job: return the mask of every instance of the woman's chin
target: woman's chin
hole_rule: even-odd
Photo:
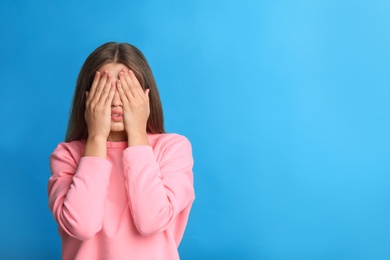
[[[125,130],[123,123],[122,123],[116,122],[118,123],[112,123],[111,126],[111,132],[124,132]]]

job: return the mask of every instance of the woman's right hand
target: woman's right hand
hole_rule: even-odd
[[[115,85],[112,80],[112,76],[105,72],[102,75],[100,72],[96,72],[94,80],[91,87],[90,92],[86,92],[86,104],[85,117],[88,129],[88,138],[87,142],[93,140],[100,140],[106,142],[108,137],[110,133],[111,125],[111,106],[112,100],[115,94]]]
[[[111,124],[111,103],[115,93],[115,86],[112,81],[112,77],[105,71],[102,76],[100,72],[96,72],[94,80],[91,87],[90,92],[86,92],[86,105],[85,116],[88,128],[88,137],[103,137],[107,140],[108,136],[110,132]]]

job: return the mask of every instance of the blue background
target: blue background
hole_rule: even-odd
[[[390,1],[343,1],[337,0],[258,1],[254,0],[224,1],[199,0],[195,1],[51,1],[47,0],[25,1],[0,1],[0,84],[1,88],[0,117],[0,201],[0,259],[59,259],[61,249],[55,223],[48,209],[46,187],[50,175],[48,156],[64,138],[70,105],[78,72],[86,57],[97,47],[107,41],[129,42],[139,47],[150,62],[161,93],[168,131],[186,135],[194,146],[196,199],[179,253],[185,259],[390,259],[390,178],[389,174],[390,92]]]

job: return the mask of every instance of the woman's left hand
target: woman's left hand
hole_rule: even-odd
[[[119,74],[119,79],[116,85],[118,91],[121,99],[123,108],[124,124],[127,134],[129,141],[129,145],[137,145],[148,144],[146,132],[146,128],[148,119],[150,114],[149,99],[149,89],[144,90],[140,84],[133,71],[123,69]]]

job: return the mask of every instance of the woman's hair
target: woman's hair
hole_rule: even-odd
[[[150,105],[150,114],[147,123],[147,133],[165,133],[162,107],[156,83],[147,61],[141,51],[134,46],[126,43],[122,43],[108,42],[99,47],[88,56],[81,69],[78,77],[69,120],[65,141],[68,142],[75,140],[87,139],[88,135],[88,130],[85,118],[86,100],[86,91],[89,91],[93,82],[96,71],[106,64],[111,63],[120,63],[128,66],[133,71],[140,83],[143,89],[150,89],[149,95]]]

